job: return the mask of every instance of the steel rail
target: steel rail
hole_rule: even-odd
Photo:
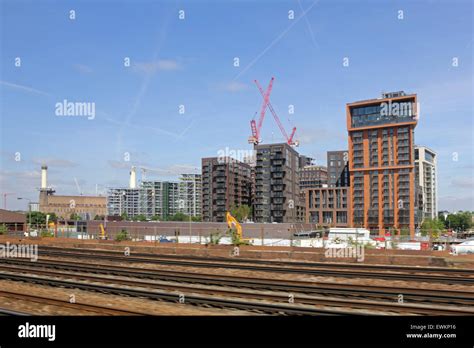
[[[66,261],[38,261],[34,263],[25,260],[11,259],[5,259],[2,263],[24,266],[75,271],[97,274],[103,274],[139,278],[222,286],[241,287],[256,289],[273,290],[324,295],[337,295],[341,296],[381,298],[393,300],[402,294],[405,300],[435,303],[451,303],[474,306],[474,293],[466,291],[450,290],[430,290],[415,288],[390,287],[333,283],[317,283],[305,281],[270,279],[236,276],[228,276],[212,274],[200,274],[178,271],[142,269],[120,266],[103,265],[99,267],[89,264]],[[4,268],[0,262],[0,268]]]
[[[191,255],[160,254],[148,253],[140,253],[132,252],[133,255],[137,257],[167,259],[190,260],[215,262],[236,263],[243,263],[258,264],[280,266],[297,266],[313,268],[324,267],[365,269],[368,270],[376,270],[380,269],[394,271],[408,272],[439,273],[437,272],[457,274],[461,276],[474,276],[474,269],[466,268],[451,268],[445,267],[423,266],[389,265],[352,263],[342,262],[316,262],[310,261],[306,262],[296,261],[267,260],[236,257],[210,257]],[[51,250],[51,251],[92,253],[99,254],[123,256],[124,252],[110,250],[98,249],[72,248],[55,247],[39,245],[39,252]]]
[[[425,282],[449,284],[455,284],[474,285],[474,278],[468,278],[460,276],[423,274],[409,274],[384,272],[364,271],[349,269],[323,269],[301,268],[267,266],[229,263],[226,262],[222,263],[200,262],[191,261],[162,259],[158,257],[148,257],[148,258],[132,256],[127,256],[120,254],[114,256],[98,254],[90,251],[82,252],[40,251],[39,254],[44,255],[68,257],[109,260],[124,262],[147,263],[151,263],[168,265],[207,268],[223,268],[245,270],[285,273],[292,273],[319,276],[333,276],[337,277],[383,279],[409,281]],[[424,272],[421,268],[420,272]]]
[[[96,313],[103,315],[143,315],[146,313],[120,309],[116,309],[108,307],[100,306],[95,304],[81,303],[76,302],[72,303],[48,297],[36,295],[13,292],[13,291],[0,290],[0,297],[4,297],[11,298],[18,300],[22,300],[30,302],[39,303],[43,305],[47,304],[54,306],[79,310]],[[32,315],[30,312],[24,315]]]
[[[282,303],[272,303],[263,301],[234,298],[225,298],[206,296],[196,294],[188,295],[185,296],[185,303],[194,305],[209,306],[223,308],[233,308],[275,314],[306,315],[355,315],[353,311],[334,309],[318,308],[306,305],[293,305]],[[5,279],[40,284],[59,287],[74,288],[90,291],[145,298],[175,302],[179,303],[180,293],[155,290],[154,291],[134,288],[129,288],[107,285],[86,283],[68,280],[26,275],[12,274],[0,272],[0,279]]]
[[[242,297],[254,299],[281,302],[286,302],[290,295],[289,293],[280,294],[264,292],[255,292],[255,290],[227,289],[212,287],[197,287],[196,285],[168,284],[162,284],[146,282],[139,280],[132,280],[112,278],[106,278],[97,276],[85,275],[78,275],[77,273],[57,272],[38,270],[34,270],[33,274],[40,274],[55,277],[76,278],[74,284],[77,284],[77,279],[95,282],[106,283],[123,286],[138,286],[144,288],[149,288],[162,290],[164,288],[174,291],[193,293],[202,293],[213,296],[217,294],[221,296]],[[392,311],[406,313],[437,315],[474,315],[474,310],[469,308],[454,307],[441,307],[433,308],[433,306],[408,304],[404,303],[401,305],[396,302],[378,302],[362,300],[330,298],[326,297],[317,297],[305,295],[292,295],[293,298],[297,297],[299,301],[305,305],[317,305],[350,308],[359,310],[364,309],[384,311]],[[5,277],[12,276],[16,279],[17,274],[0,272],[0,278]],[[33,277],[33,282],[37,281],[38,277]],[[32,271],[30,269],[22,271]],[[27,277],[32,276],[21,275]]]

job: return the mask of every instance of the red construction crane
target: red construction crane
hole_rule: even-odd
[[[266,108],[268,107],[274,118],[282,134],[285,138],[287,143],[292,146],[298,146],[298,142],[293,140],[296,130],[294,126],[291,133],[289,137],[279,118],[269,100],[270,95],[274,81],[274,77],[272,77],[265,93],[256,79],[254,81],[261,94],[263,99],[258,126],[257,125],[254,118],[251,122],[252,135],[249,139],[249,143],[257,144],[261,142],[260,136],[260,132],[263,122],[265,115]]]
[[[7,196],[9,195],[13,195],[16,193],[3,193],[3,200],[4,200],[3,204],[5,211],[7,208]]]
[[[274,78],[275,77],[272,77],[267,88],[266,92],[261,91],[263,98],[263,102],[261,108],[259,121],[258,119],[258,127],[254,118],[250,121],[251,126],[252,135],[249,139],[249,143],[259,144],[260,140],[260,131],[263,124],[263,119],[264,121],[265,114],[269,100],[269,97],[272,89]],[[258,84],[257,80],[254,81],[256,82],[258,87],[261,88]]]

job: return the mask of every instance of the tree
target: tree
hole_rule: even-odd
[[[232,216],[236,218],[239,222],[244,222],[248,217],[251,213],[251,209],[248,205],[242,204],[244,205],[235,206],[231,207],[230,211]]]
[[[138,214],[140,215],[135,216],[134,220],[137,221],[147,221],[147,219],[145,215],[142,214]]]
[[[49,215],[48,223],[49,222],[57,222],[58,220],[58,215],[57,217],[56,213],[48,213],[45,215]]]
[[[73,213],[71,214],[69,219],[74,221],[78,221],[82,219],[80,215],[76,213]]]
[[[33,225],[44,225],[46,222],[46,214],[45,214],[41,212],[36,212],[36,211],[34,212],[30,212],[30,217],[32,226]]]
[[[103,215],[96,215],[94,218],[94,220],[104,220],[105,218],[105,216]]]
[[[200,216],[194,216],[191,218],[193,222],[200,222],[202,221],[202,217]]]
[[[129,220],[128,214],[125,212],[124,211],[121,215],[122,220],[127,221]]]
[[[156,215],[152,216],[151,220],[154,221],[159,221],[160,220],[160,216]]]
[[[186,215],[186,214],[179,212],[174,215],[170,217],[170,221],[189,221],[189,216]]]
[[[429,234],[433,234],[431,233],[436,232],[438,233],[444,229],[444,223],[440,219],[434,218],[436,219],[425,219],[422,224],[421,227],[421,234],[422,236],[426,236]]]
[[[446,219],[442,219],[444,220],[445,228],[449,228],[458,231],[463,231],[467,230],[473,226],[472,221],[472,213],[470,212],[459,212],[455,214],[449,214]]]

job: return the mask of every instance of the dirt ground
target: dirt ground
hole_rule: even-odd
[[[231,257],[233,247],[228,245],[216,245],[184,244],[169,243],[157,244],[149,242],[123,242],[95,240],[83,240],[63,238],[36,238],[22,239],[0,236],[0,243],[20,243],[67,247],[74,248],[84,248],[123,251],[128,246],[131,253],[145,253],[179,255],[193,255],[207,257]],[[463,255],[455,256],[446,251],[434,251],[428,250],[424,251],[406,250],[380,250],[370,249],[365,251],[363,263],[369,264],[446,267],[467,268],[474,268],[474,255]],[[239,258],[274,260],[320,262],[358,262],[354,259],[343,258],[339,259],[333,258],[329,260],[325,257],[324,249],[314,248],[286,247],[254,246],[240,246],[239,251]]]
[[[181,315],[185,316],[202,315],[255,315],[255,313],[241,310],[229,310],[214,308],[204,308],[185,304],[157,301],[147,299],[121,296],[109,294],[95,293],[77,289],[69,289],[59,288],[35,284],[28,284],[14,281],[0,280],[0,291],[8,291],[23,294],[30,294],[68,302],[73,294],[77,304],[94,304],[106,307],[112,309],[127,310],[146,315]],[[0,308],[8,309],[23,312],[31,313],[35,315],[94,315],[94,313],[89,312],[79,309],[67,308],[41,303],[37,303],[0,296]]]

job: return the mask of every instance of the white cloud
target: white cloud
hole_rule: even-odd
[[[451,185],[456,187],[463,188],[469,188],[474,189],[474,178],[472,177],[456,177],[451,179]]]
[[[438,210],[458,211],[461,210],[465,211],[466,210],[474,211],[474,196],[466,196],[462,197],[454,196],[439,196],[439,205]]]
[[[58,167],[65,168],[76,167],[78,164],[69,160],[65,159],[53,158],[34,158],[32,163],[39,165],[47,165],[53,167]]]
[[[233,92],[239,92],[247,89],[249,87],[246,84],[234,81],[227,83],[222,85],[221,87],[224,91]]]
[[[115,160],[108,160],[107,162],[109,166],[115,169],[125,169],[129,170],[134,165],[137,169],[137,175],[143,175],[142,169],[145,169],[146,175],[147,180],[153,180],[156,176],[169,178],[169,180],[175,180],[178,175],[185,174],[197,174],[201,172],[201,168],[195,166],[184,164],[176,164],[163,168],[153,167],[145,163],[117,161]]]
[[[122,161],[112,160],[108,160],[107,162],[110,167],[117,169],[128,169],[130,170],[132,166],[140,166],[140,164],[139,163],[135,163]]]
[[[21,180],[30,180],[34,179],[35,180],[40,177],[40,171],[38,170],[20,172],[16,172],[12,171],[3,170],[1,171],[0,172],[0,180],[3,181],[10,179]]]
[[[136,71],[143,72],[147,74],[153,74],[159,71],[171,71],[178,70],[182,67],[177,61],[173,60],[155,60],[157,61],[145,62],[138,62],[134,64],[134,68]]]

